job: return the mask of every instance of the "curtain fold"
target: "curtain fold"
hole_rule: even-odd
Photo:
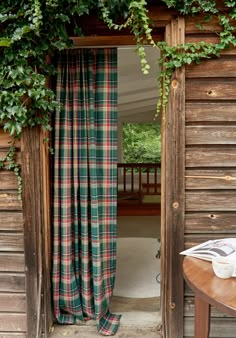
[[[63,106],[55,115],[54,145],[53,203],[53,256],[52,275],[54,310],[58,322],[64,324],[73,324],[80,320],[96,319],[99,334],[112,335],[118,330],[120,315],[110,314],[109,307],[114,287],[116,267],[117,169],[117,51],[114,47],[110,49],[75,49],[61,52],[57,59],[57,69],[56,90],[57,98]]]

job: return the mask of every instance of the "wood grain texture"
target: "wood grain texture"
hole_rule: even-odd
[[[208,123],[212,122],[216,123],[225,122],[236,122],[235,105],[230,102],[186,102],[186,123],[203,122],[208,122]]]
[[[186,148],[186,167],[210,167],[208,168],[217,167],[236,167],[236,147],[229,147],[225,146],[221,147],[198,147],[192,147]]]
[[[0,184],[1,190],[17,190],[18,188],[17,178],[13,171],[0,171]]]
[[[22,212],[6,211],[1,211],[0,214],[0,231],[4,231],[2,230],[9,231],[22,231],[23,233],[23,217]]]
[[[200,297],[196,295],[195,296],[195,312],[194,317],[195,315],[194,326],[194,337],[197,338],[209,338],[210,328],[210,304],[206,302]]]
[[[18,211],[22,210],[22,202],[19,200],[18,195],[18,191],[0,191],[0,211],[2,210],[6,211],[7,210]]]
[[[3,128],[0,127],[0,148],[9,148],[9,144],[11,144],[12,140],[12,136],[11,136],[6,132],[4,132]],[[20,141],[18,140],[16,140],[15,145],[18,149],[20,146]]]
[[[236,322],[235,318],[228,318],[224,317],[220,318],[216,317],[211,318],[211,338],[234,338],[236,330]],[[184,338],[190,338],[194,337],[194,331],[193,333],[194,323],[194,319],[186,316],[185,321],[184,334]]]
[[[185,180],[186,185],[185,186],[187,190],[191,190],[208,189],[212,190],[223,189],[230,189],[228,190],[236,189],[236,173],[234,169],[221,169],[215,168],[217,169],[200,169],[186,170],[185,174],[186,182]]]
[[[213,271],[211,262],[206,261],[195,258],[189,257],[185,257],[183,263],[183,271],[185,280],[194,293],[197,298],[200,298],[201,301],[214,306],[221,311],[226,313],[231,316],[236,317],[236,296],[234,292],[234,288],[236,287],[236,280],[233,278],[223,279],[219,278],[215,275]],[[202,317],[203,322],[205,319],[201,313],[197,313],[198,317]],[[199,303],[194,305],[199,306]],[[201,338],[201,335],[196,337]],[[199,318],[195,318],[195,320]]]
[[[19,293],[25,292],[25,275],[21,273],[2,273],[1,271],[0,276],[0,291],[3,292],[21,292]]]
[[[0,259],[0,271],[3,272],[24,272],[25,268],[24,267],[24,253],[8,252],[1,252]]]
[[[184,240],[183,236],[184,230],[184,212],[185,204],[184,181],[184,161],[185,157],[184,153],[185,135],[185,70],[183,69],[177,71],[172,75],[167,110],[162,123],[164,123],[164,132],[165,172],[162,177],[162,184],[164,184],[162,191],[162,199],[164,216],[162,218],[161,240],[162,246],[161,256],[166,257],[162,262],[163,279],[162,283],[165,295],[162,299],[163,335],[167,338],[173,337],[178,338],[183,338],[183,289],[182,268],[180,260],[176,262],[176,252],[180,252],[184,245]],[[166,30],[166,41],[172,47],[184,42],[184,18],[177,20],[173,20]]]
[[[200,42],[211,43],[216,44],[220,42],[219,36],[218,38],[217,35],[213,33],[209,34],[205,34],[201,32],[202,33],[196,34],[187,34],[185,38],[186,43],[196,43],[196,44]]]
[[[229,234],[235,237],[236,231],[236,212],[215,212],[211,211],[209,212],[193,212],[185,214],[185,234],[209,234],[219,233],[223,236]]]
[[[211,239],[236,236],[236,210],[235,206],[236,200],[236,170],[236,134],[234,133],[236,117],[235,104],[236,94],[236,66],[235,62],[236,48],[230,48],[221,52],[221,57],[208,60],[202,60],[199,65],[193,64],[186,67],[186,132],[185,169],[186,208],[184,224],[184,241],[186,249]],[[186,42],[198,43],[203,41],[207,43],[218,43],[219,39],[216,34],[211,31],[221,31],[216,19],[207,24],[205,32],[196,27],[196,22],[205,24],[202,17],[186,17]],[[222,337],[233,337],[235,330],[230,328],[231,323],[235,324],[235,319],[232,319],[213,308],[213,319],[211,323],[211,337],[217,338]],[[193,296],[190,304],[185,302],[184,338],[189,338],[194,336],[193,324],[194,310]],[[185,289],[185,295],[189,291]]]
[[[24,250],[24,237],[23,233],[1,233],[0,240],[0,245],[1,251],[5,251],[12,252],[16,251],[17,252],[21,251],[22,253]]]
[[[212,16],[212,18],[208,23],[204,18],[206,17],[203,15],[199,15],[197,16],[188,16],[186,19],[186,34],[212,34],[212,32],[218,32],[222,31],[222,27],[219,25],[217,17]],[[200,29],[199,26],[196,25],[199,24],[203,26],[204,28],[204,30]]]
[[[21,313],[25,313],[26,311],[26,299],[25,294],[11,293],[0,293],[0,312],[4,312]]]
[[[201,101],[208,100],[208,101],[215,100],[223,100],[227,101],[236,99],[236,80],[228,78],[226,79],[186,79],[186,100],[197,100]]]
[[[5,333],[7,332],[3,333],[5,332],[0,332],[0,338],[28,338],[26,332],[9,332]]]
[[[0,171],[0,229],[1,233],[0,238],[0,337],[17,337],[21,338],[25,337],[26,325],[26,318],[25,293],[25,284],[24,261],[24,239],[23,228],[22,203],[18,197],[18,187],[16,175],[11,171]],[[11,138],[0,128],[0,157],[6,156]],[[21,155],[17,147],[16,160],[20,165]],[[20,147],[20,141],[16,141],[16,146]]]
[[[122,46],[129,45],[127,46],[134,45],[136,44],[134,37],[131,35],[120,35],[114,36],[101,35],[97,36],[75,37],[70,37],[73,42],[74,47],[87,47],[102,46],[106,47],[107,46],[111,47]],[[163,34],[160,30],[159,34],[158,32],[153,35],[153,38],[155,42],[163,41]]]
[[[235,145],[236,143],[236,126],[234,125],[230,125],[230,126],[221,124],[223,125],[211,126],[205,125],[187,126],[186,129],[186,145],[200,145],[217,144],[228,145],[230,144]]]
[[[19,314],[9,313],[0,313],[0,331],[10,332],[12,331],[19,332],[26,331],[26,316],[27,315],[18,313]],[[5,333],[6,337],[8,338],[7,333]]]
[[[22,137],[22,180],[23,184],[22,199],[23,207],[24,229],[25,264],[26,268],[26,274],[25,272],[27,290],[26,288],[27,316],[27,333],[29,337],[37,337],[37,314],[38,316],[39,324],[41,324],[41,316],[38,312],[38,304],[40,300],[38,296],[39,280],[38,280],[40,272],[39,271],[39,255],[42,255],[41,248],[38,239],[39,234],[41,234],[42,217],[41,190],[41,177],[42,177],[40,157],[40,128],[25,128]]]
[[[209,77],[215,78],[217,75],[217,78],[222,78],[226,77],[228,78],[232,78],[236,77],[236,70],[235,57],[233,56],[223,56],[219,58],[214,58],[209,60],[203,61],[199,64],[198,65],[193,63],[193,64],[186,67],[186,78],[211,78]],[[217,68],[217,73],[216,71]]]
[[[197,191],[192,192],[186,191],[186,210],[189,211],[230,211],[236,212],[236,191],[229,191],[209,191],[195,192]]]
[[[49,135],[41,129],[40,137],[41,141],[40,143],[41,147],[40,151],[41,157],[42,185],[42,197],[43,203],[42,209],[43,213],[42,232],[41,238],[42,254],[40,265],[41,265],[40,269],[42,273],[43,287],[43,308],[41,312],[43,312],[42,320],[44,321],[43,326],[46,333],[50,332],[51,328],[53,325],[54,316],[52,306],[52,287],[51,282],[52,250],[52,238],[51,209],[47,206],[52,205],[51,196],[50,184],[51,180],[50,174],[51,170],[50,165],[50,156],[47,144],[43,141]]]

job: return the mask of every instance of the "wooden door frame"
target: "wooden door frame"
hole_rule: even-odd
[[[24,225],[24,241],[25,263],[25,276],[26,298],[27,330],[27,337],[31,338],[36,337],[36,332],[38,331],[37,324],[40,315],[38,312],[38,307],[39,299],[38,295],[39,289],[39,267],[41,259],[41,249],[39,245],[38,237],[41,232],[42,222],[41,195],[40,193],[41,189],[40,178],[41,174],[39,152],[40,154],[40,133],[39,128],[28,128],[23,131],[21,142],[21,154],[22,162],[21,166],[22,186],[22,205]]]
[[[24,226],[25,277],[26,297],[27,331],[27,338],[41,338],[44,331],[46,338],[53,320],[51,294],[51,232],[50,228],[51,224],[50,215],[50,181],[49,158],[48,144],[43,140],[47,137],[46,132],[38,127],[24,129],[21,141],[21,150],[22,164],[21,168],[22,182],[22,198]]]
[[[172,75],[167,107],[162,120],[162,154],[161,183],[162,189],[161,194],[162,198],[161,203],[161,256],[162,292],[161,297],[162,319],[162,332],[164,338],[184,338],[184,284],[182,268],[182,257],[178,254],[184,249],[184,226],[185,204],[185,69],[181,68],[180,70],[176,70]],[[166,27],[165,40],[169,46],[175,46],[179,44],[183,44],[185,40],[185,22],[184,18],[173,19]]]
[[[179,253],[184,247],[184,206],[185,202],[184,191],[184,155],[185,95],[185,72],[182,68],[174,73],[172,79],[167,109],[164,120],[162,135],[162,205],[161,228],[161,286],[162,294],[161,298],[162,328],[164,338],[183,338],[183,327],[184,319],[182,261]],[[49,155],[42,151],[40,144],[42,140],[41,132],[28,128],[24,130],[22,141],[22,167],[23,189],[22,195],[25,238],[26,282],[27,324],[28,329],[27,334],[28,338],[35,338],[37,329],[36,318],[42,314],[42,309],[39,305],[38,295],[40,285],[39,272],[41,261],[43,267],[48,266],[46,254],[50,252],[48,235],[50,235],[49,216],[46,210],[50,194],[50,184],[44,176],[49,167]],[[150,12],[155,18],[155,25],[165,32],[165,39],[169,45],[174,45],[184,42],[184,19],[173,19],[176,14],[166,8],[162,13],[159,8],[157,12]],[[80,38],[73,37],[74,47],[87,47],[93,45],[98,47],[130,45],[136,45],[133,36],[129,34],[115,37],[105,33],[103,35]],[[43,272],[47,274],[43,278],[45,297],[44,302],[49,305],[51,301],[48,294],[48,287],[50,283],[50,266]],[[39,246],[37,241],[40,237],[40,232],[43,236],[41,244],[47,242],[46,246]],[[164,39],[163,33],[155,35],[157,40]],[[35,179],[35,172],[39,175],[39,179]],[[47,325],[44,329],[48,329]]]

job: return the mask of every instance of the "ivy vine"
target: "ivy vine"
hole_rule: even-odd
[[[221,51],[232,46],[236,46],[235,27],[233,23],[236,18],[236,0],[225,0],[223,11],[216,6],[216,1],[210,0],[163,0],[168,7],[173,7],[182,15],[195,15],[203,12],[206,24],[216,17],[222,29],[218,32],[219,44],[201,42],[197,44],[191,43],[170,47],[164,42],[155,43],[152,37],[152,26],[148,14],[148,1],[143,0],[2,0],[0,3],[0,126],[13,137],[13,141],[6,156],[0,159],[0,170],[14,170],[18,178],[20,193],[21,187],[20,168],[15,160],[15,152],[14,139],[20,137],[23,128],[39,125],[46,130],[51,130],[50,119],[52,112],[59,108],[54,92],[46,86],[46,79],[56,73],[53,66],[46,62],[48,55],[53,55],[56,51],[71,47],[72,43],[68,35],[68,27],[73,26],[75,35],[82,37],[83,33],[79,24],[81,16],[95,13],[107,24],[109,28],[117,30],[125,28],[130,29],[136,40],[137,52],[140,57],[142,70],[144,74],[148,73],[149,69],[144,46],[148,44],[161,50],[161,57],[158,61],[162,70],[158,78],[161,98],[157,106],[157,111],[164,111],[168,100],[170,81],[174,70],[193,63],[200,63],[201,60],[219,56]],[[204,29],[204,25],[197,24],[200,29]],[[122,18],[122,24],[117,23]]]
[[[198,43],[190,43],[182,44],[172,47],[168,46],[166,42],[160,42],[156,45],[161,49],[161,58],[158,60],[162,70],[159,76],[160,98],[157,105],[157,114],[161,111],[165,113],[166,106],[168,102],[168,98],[169,94],[171,77],[174,71],[186,65],[189,65],[193,63],[199,64],[204,59],[208,59],[214,57],[219,57],[221,52],[226,49],[236,45],[236,39],[234,33],[236,28],[232,23],[236,18],[236,0],[228,0],[224,1],[225,8],[223,10],[216,8],[216,1],[197,0],[199,1],[191,0],[186,1],[172,0],[165,0],[166,4],[170,7],[173,7],[179,11],[182,15],[193,15],[203,13],[205,22],[206,24],[210,22],[214,16],[217,18],[218,22],[222,29],[219,33],[215,32],[219,38],[219,43],[207,43],[203,41]],[[204,30],[204,25],[200,24],[196,21],[196,25],[199,29]]]

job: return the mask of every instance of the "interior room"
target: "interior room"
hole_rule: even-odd
[[[119,217],[119,205],[118,203],[117,236],[117,269],[116,280],[112,305],[112,311],[117,312],[122,314],[121,324],[125,325],[148,326],[156,326],[161,322],[160,305],[160,223],[160,213],[157,215],[153,215],[147,211],[143,217],[130,210],[123,215]],[[151,68],[149,74],[143,75],[141,70],[139,57],[133,47],[127,47],[123,48],[118,48],[118,157],[119,164],[123,162],[123,134],[122,129],[124,123],[160,123],[160,116],[156,116],[157,93],[158,89],[157,86],[158,52],[151,47],[146,48],[147,59]],[[134,191],[138,181],[138,174],[134,174]],[[118,170],[119,184],[122,184],[122,172]],[[160,185],[160,174],[159,170],[155,181]],[[126,190],[130,188],[129,176],[126,183]],[[153,182],[153,176],[147,179]],[[146,179],[144,174],[142,181]],[[158,195],[151,195],[155,198]],[[152,207],[155,208],[155,202]]]

